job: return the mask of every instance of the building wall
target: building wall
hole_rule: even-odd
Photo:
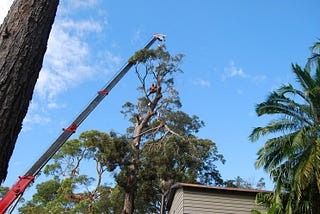
[[[257,205],[255,205],[255,194],[238,193],[230,191],[226,192],[220,191],[206,191],[192,190],[181,188],[176,191],[171,208],[168,214],[207,214],[211,213],[218,214],[249,214],[253,208],[257,208]]]
[[[183,190],[182,188],[178,189],[177,189],[174,196],[173,200],[174,204],[173,202],[170,210],[169,213],[170,214],[183,214],[183,201],[184,197]]]

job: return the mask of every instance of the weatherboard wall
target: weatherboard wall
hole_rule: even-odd
[[[258,207],[255,202],[256,192],[232,191],[217,189],[193,188],[187,187],[183,187],[176,190],[169,210],[169,214],[207,214],[211,213],[220,214],[247,214],[251,212],[251,210]],[[259,207],[260,210],[265,208]]]
[[[170,208],[169,214],[179,214],[184,213],[183,210],[183,195],[184,197],[183,189],[179,189],[177,190],[176,190],[173,201],[175,202],[173,204],[172,202],[171,210]]]

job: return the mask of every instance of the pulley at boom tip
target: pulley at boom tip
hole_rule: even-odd
[[[154,38],[158,39],[159,41],[163,41],[165,39],[166,35],[162,34],[154,34],[154,36],[153,34]]]

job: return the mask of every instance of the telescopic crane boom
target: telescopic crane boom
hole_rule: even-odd
[[[79,126],[89,115],[98,105],[113,88],[123,77],[130,69],[133,65],[133,62],[128,61],[121,71],[111,80],[103,90],[98,91],[98,94],[78,116],[70,125],[68,128],[64,128],[61,134],[48,149],[33,165],[27,172],[25,175],[19,177],[18,181],[3,197],[0,202],[0,214],[2,214],[7,211],[10,206],[21,197],[27,187],[34,181],[35,177],[46,164],[68,139],[76,130]],[[152,38],[146,45],[143,49],[149,49],[152,44],[157,40],[163,41],[166,35],[158,34],[154,34]]]

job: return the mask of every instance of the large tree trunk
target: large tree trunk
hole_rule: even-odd
[[[125,196],[124,206],[123,209],[122,214],[133,214],[134,208],[134,200],[135,190],[132,189],[131,191],[126,191]]]
[[[140,157],[139,156],[141,150],[140,146],[142,134],[143,132],[143,128],[147,126],[147,125],[151,119],[156,113],[154,111],[156,106],[161,98],[162,98],[161,87],[158,87],[158,89],[154,98],[150,103],[150,105],[149,109],[145,115],[138,115],[138,117],[137,124],[134,129],[133,133],[134,139],[133,138],[132,153],[132,157],[131,161],[132,163],[130,166],[130,174],[128,180],[128,187],[126,188],[125,195],[124,208],[123,206],[122,214],[133,214],[134,210],[134,198],[137,187],[137,181],[138,179],[136,175],[139,174],[135,171],[139,169],[136,165],[136,164]]]
[[[8,14],[0,28],[0,121],[0,183],[2,183],[6,177],[7,173],[8,163],[13,151],[17,137],[22,127],[22,122],[26,114],[33,92],[35,84],[42,66],[43,59],[46,49],[49,36],[59,2],[59,0],[15,0]]]
[[[134,210],[134,204],[135,194],[137,186],[137,175],[136,177],[137,171],[136,173],[137,168],[136,163],[138,159],[139,161],[139,147],[138,149],[141,139],[141,137],[137,137],[133,142],[131,165],[129,167],[129,173],[127,186],[125,189],[125,199],[122,214],[133,214]],[[142,127],[140,123],[139,125],[135,127],[134,133],[141,133]]]

